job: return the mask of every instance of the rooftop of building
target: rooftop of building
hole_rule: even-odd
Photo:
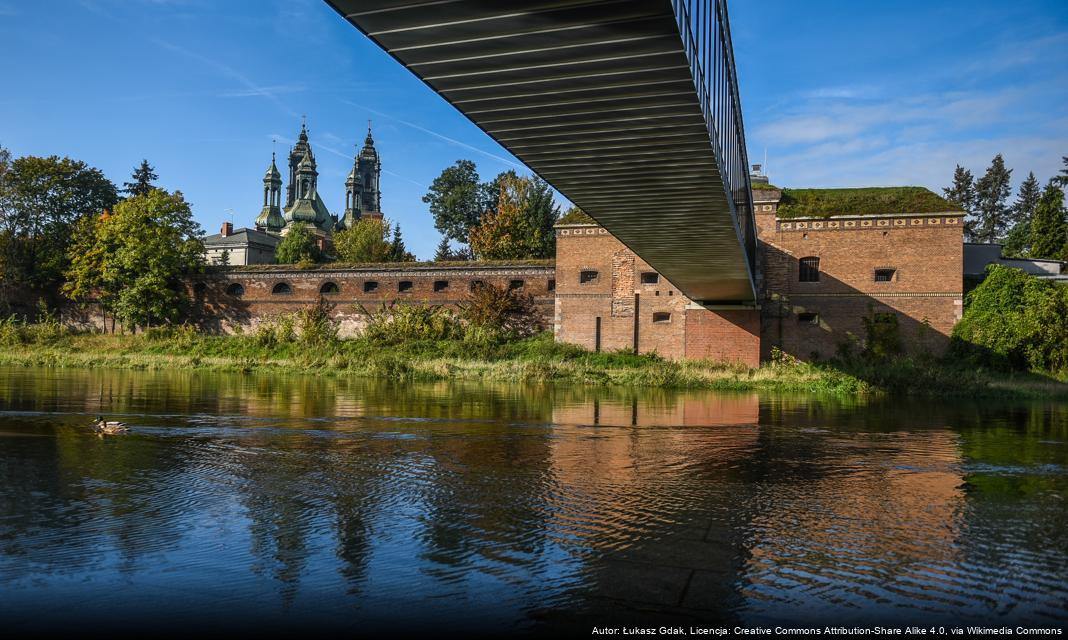
[[[229,234],[224,236],[220,233],[209,235],[203,238],[204,244],[209,246],[230,245],[243,245],[249,243],[256,243],[267,244],[274,246],[278,244],[281,238],[278,235],[272,234],[252,228],[239,228],[234,230]]]
[[[780,193],[777,218],[789,218],[907,214],[939,213],[960,211],[960,207],[924,187],[907,186],[903,187],[827,188],[763,188],[754,190],[765,191],[776,191]]]
[[[395,262],[375,263],[362,263],[330,262],[298,267],[294,265],[278,264],[265,264],[220,266],[212,267],[213,270],[225,272],[272,272],[297,270],[302,271],[373,270],[391,270],[404,271],[432,269],[498,268],[533,267],[554,267],[555,259],[527,259],[525,260],[494,260],[448,261]]]

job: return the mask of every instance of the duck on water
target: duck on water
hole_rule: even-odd
[[[125,423],[117,421],[105,421],[102,416],[97,416],[93,428],[98,434],[105,435],[113,435],[127,432],[128,430]]]

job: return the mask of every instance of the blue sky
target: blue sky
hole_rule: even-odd
[[[475,160],[484,179],[521,164],[318,0],[247,1],[183,0],[98,0],[34,1],[0,0],[0,34],[6,54],[0,58],[0,143],[17,155],[66,155],[85,160],[121,184],[143,156],[156,166],[162,187],[182,190],[204,228],[212,233],[232,214],[238,226],[250,225],[260,206],[262,176],[276,139],[279,156],[286,154],[306,113],[320,171],[319,190],[334,212],[342,208],[344,179],[370,118],[383,162],[383,210],[401,224],[409,248],[427,259],[439,239],[421,197],[439,171],[461,157]],[[966,2],[735,0],[730,9],[751,162],[762,162],[766,149],[771,180],[784,186],[946,185],[957,162],[980,174],[995,153],[1003,152],[1016,182],[1033,170],[1043,181],[1058,170],[1068,142],[1068,2],[1031,0]]]

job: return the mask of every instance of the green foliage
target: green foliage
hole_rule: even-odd
[[[97,215],[114,206],[118,199],[115,187],[99,170],[69,158],[24,156],[11,161],[7,150],[0,150],[0,307],[4,306],[3,296],[9,291],[18,291],[24,296],[27,289],[52,291],[60,284],[63,272],[68,266],[68,249],[74,222],[88,215]]]
[[[978,364],[1006,368],[1060,372],[1068,369],[1068,287],[1053,282],[1032,277],[1020,270],[994,264],[989,266],[985,280],[967,295],[965,312],[953,331],[952,354]]]
[[[478,226],[471,229],[469,240],[471,249],[479,258],[498,259],[548,258],[553,256],[555,251],[555,235],[553,229],[559,215],[559,209],[553,202],[552,190],[547,183],[537,177],[529,178],[517,176],[513,171],[497,176],[500,189],[497,212],[487,212]]]
[[[395,258],[395,246],[390,240],[390,224],[386,219],[362,218],[350,228],[336,233],[334,237],[334,249],[340,261],[355,263],[393,262]],[[400,248],[403,252],[403,242]]]
[[[865,329],[866,338],[865,345],[865,356],[874,359],[885,359],[893,355],[901,353],[903,349],[900,337],[898,318],[896,313],[872,313],[868,316],[862,317],[862,321]]]
[[[803,217],[824,217],[834,215],[868,215],[898,213],[920,213],[953,211],[958,207],[923,187],[875,187],[871,188],[827,189],[783,189],[777,215],[782,218]]]
[[[1016,201],[1012,206],[1012,212],[1013,216],[1012,221],[1013,225],[1030,222],[1034,214],[1042,194],[1042,192],[1039,182],[1032,171],[1025,180],[1021,183]]]
[[[289,314],[283,314],[275,318],[262,321],[257,325],[252,335],[252,339],[255,345],[265,348],[273,348],[280,345],[293,343],[296,339],[296,335],[293,316]]]
[[[403,240],[399,223],[393,224],[393,236],[390,244],[391,248],[390,260],[393,262],[415,262],[415,255],[407,251]]]
[[[497,332],[511,338],[522,338],[532,335],[540,330],[539,317],[532,296],[521,294],[514,290],[489,284],[484,284],[473,289],[461,306],[460,316],[469,325],[482,330],[480,337],[485,337],[487,331]]]
[[[1063,191],[1051,182],[1044,191],[1036,207],[1031,226],[1031,249],[1030,256],[1034,258],[1061,259],[1068,259],[1068,222],[1065,218],[1064,197]]]
[[[320,262],[323,257],[315,237],[305,224],[296,224],[291,226],[277,246],[275,253],[275,263],[280,264],[295,264],[303,261]]]
[[[337,343],[339,330],[338,323],[330,316],[334,306],[320,297],[319,301],[314,305],[304,307],[296,312],[296,325],[299,332],[299,341],[306,346],[322,347]]]
[[[1012,218],[1011,209],[1006,203],[1011,191],[1011,170],[1006,168],[1001,154],[997,154],[984,175],[976,181],[975,192],[975,205],[978,218],[976,226],[976,239],[981,242],[991,243],[996,242],[1003,237],[1008,228]]]
[[[496,192],[489,186],[480,184],[475,163],[469,160],[457,160],[454,165],[445,169],[433,182],[427,193],[422,198],[423,202],[428,204],[435,223],[435,228],[447,238],[466,244],[471,229],[478,225],[484,212],[493,207],[496,200]],[[487,191],[491,197],[487,198]]]
[[[587,214],[580,208],[576,206],[571,206],[556,223],[558,224],[597,224],[595,220]]]
[[[147,159],[143,159],[141,164],[136,168],[132,174],[133,182],[125,182],[123,192],[132,197],[147,195],[152,189],[156,188],[152,181],[158,179],[158,175],[154,172],[154,168],[148,163]]]
[[[20,320],[14,315],[4,318],[0,318],[0,346],[41,345],[54,345],[59,343],[71,333],[58,319],[50,314],[39,315],[39,321],[34,323],[27,323]]]
[[[1029,221],[1021,221],[1012,227],[1004,240],[1002,251],[1003,256],[1009,258],[1014,258],[1029,257],[1031,252],[1032,234],[1032,223]]]
[[[76,302],[96,298],[104,310],[112,313],[126,326],[147,326],[162,322],[176,322],[187,300],[184,278],[203,267],[203,246],[199,238],[201,231],[181,193],[172,194],[155,188],[143,196],[136,196],[118,204],[112,215],[86,216],[77,226],[65,290]]]
[[[415,341],[436,341],[457,339],[463,336],[463,326],[456,314],[439,305],[392,305],[384,306],[376,313],[364,312],[369,318],[361,336],[374,344],[394,345]]]
[[[971,241],[975,239],[975,217],[976,213],[975,202],[975,185],[972,173],[958,164],[955,169],[952,186],[943,189],[944,197],[966,213],[964,234],[966,240]]]

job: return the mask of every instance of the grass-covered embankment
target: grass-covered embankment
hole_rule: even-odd
[[[887,393],[899,395],[1026,397],[1068,397],[1068,384],[1032,374],[996,374],[973,368],[965,369],[939,362],[902,358],[889,361],[843,365],[788,362],[770,363],[756,369],[707,361],[672,362],[653,355],[634,355],[626,352],[592,353],[570,345],[556,344],[549,333],[515,341],[478,343],[469,339],[413,340],[388,345],[365,338],[304,343],[297,339],[264,339],[262,335],[208,336],[189,331],[121,336],[59,333],[49,336],[32,336],[0,343],[0,365],[140,369],[160,370],[173,369],[249,372],[258,371],[362,376],[398,380],[451,380],[524,381],[678,388],[829,393],[846,395]]]

